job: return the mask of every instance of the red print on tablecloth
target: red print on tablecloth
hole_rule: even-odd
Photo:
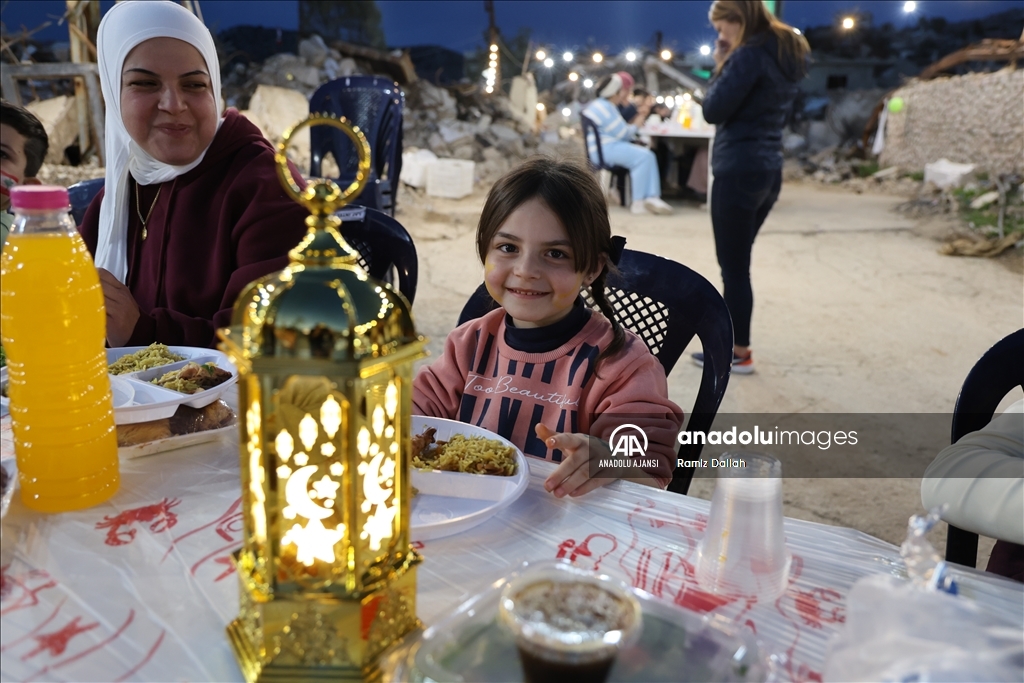
[[[794,589],[795,594],[794,599],[796,609],[805,623],[811,627],[820,629],[824,623],[830,624],[845,623],[845,612],[841,604],[842,596],[838,591],[827,588],[815,588],[809,591]],[[831,609],[821,607],[823,603],[830,605]]]
[[[23,680],[38,680],[51,671],[65,667],[90,655],[95,652],[104,648],[121,636],[133,622],[135,617],[135,609],[130,609],[125,621],[114,633],[82,650],[47,665],[43,668],[35,672]],[[72,622],[77,630],[73,634],[69,629],[67,640],[54,639],[53,644],[67,646],[68,642],[74,635],[93,628],[99,624],[90,625],[85,628],[78,627],[77,622],[82,617],[78,617]],[[49,651],[48,655],[52,658],[58,656],[64,652],[63,648],[58,652]],[[28,658],[36,652],[23,656],[23,660]]]
[[[845,619],[845,611],[841,603],[843,597],[839,592],[829,588],[814,587],[809,590],[802,590],[797,587],[797,583],[803,573],[804,558],[798,555],[793,555],[790,576],[790,585],[786,592],[775,603],[776,609],[792,626],[794,633],[793,639],[785,652],[785,669],[793,681],[822,681],[822,674],[811,668],[804,662],[796,662],[794,658],[799,643],[806,635],[812,640],[818,638],[825,638],[827,634],[823,630],[823,624],[843,623]],[[805,624],[819,631],[804,633]]]
[[[39,604],[38,592],[48,589],[54,588],[59,584],[44,570],[31,570],[21,575],[15,575],[10,572],[10,565],[4,565],[0,571],[0,598],[3,602],[3,607],[0,611],[0,615],[21,609],[33,607]]]
[[[149,523],[149,529],[155,533],[160,533],[174,527],[177,523],[177,515],[170,509],[181,503],[180,499],[172,499],[164,498],[161,502],[146,506],[126,510],[113,517],[107,516],[95,525],[95,529],[109,529],[106,536],[105,543],[112,546],[126,545],[132,542],[136,536],[137,530],[131,525]]]
[[[602,560],[617,548],[618,544],[616,539],[613,535],[604,533],[594,533],[586,537],[580,545],[573,539],[567,539],[559,544],[556,558],[565,559],[580,567],[584,567],[595,571],[599,570]],[[582,557],[589,558],[590,561],[585,563],[578,559]]]
[[[58,656],[64,653],[71,639],[77,635],[91,630],[99,626],[98,622],[80,626],[81,616],[77,616],[60,629],[53,632],[32,636],[37,644],[35,648],[21,657],[22,662],[45,651],[51,656]]]
[[[695,557],[698,537],[706,526],[707,518],[703,514],[691,521],[679,517],[678,510],[671,510],[672,519],[666,519],[653,501],[648,499],[639,503],[627,516],[632,535],[630,545],[619,560],[620,567],[630,578],[634,586],[685,608],[701,613],[711,612],[734,601],[734,598],[716,595],[702,591],[697,586],[693,564],[689,559]],[[639,531],[645,529],[659,529],[659,535],[663,535],[666,528],[677,540],[678,547],[684,548],[685,556],[660,546],[649,546],[642,544]]]

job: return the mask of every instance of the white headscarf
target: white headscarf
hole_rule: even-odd
[[[617,73],[613,73],[607,85],[599,92],[599,96],[603,98],[610,98],[619,92],[623,86],[623,82],[621,76]]]
[[[105,127],[106,141],[105,147],[106,169],[104,195],[100,209],[99,230],[95,258],[95,265],[109,271],[123,283],[127,275],[127,230],[129,211],[128,173],[139,183],[145,185],[168,181],[191,170],[203,160],[206,150],[188,165],[176,166],[160,162],[147,153],[132,140],[122,120],[120,111],[121,77],[124,61],[131,50],[144,41],[157,37],[175,38],[194,46],[205,60],[211,81],[219,127],[222,115],[220,70],[215,45],[209,31],[195,15],[174,2],[128,1],[118,3],[106,13],[98,29],[97,48],[101,85],[106,105]]]

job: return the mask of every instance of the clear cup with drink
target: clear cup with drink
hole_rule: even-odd
[[[527,572],[511,582],[503,589],[499,605],[499,621],[513,634],[527,682],[532,683],[572,681],[580,683],[600,683],[606,680],[620,650],[635,643],[639,637],[642,624],[640,603],[626,584],[611,577],[580,569],[565,562]]]

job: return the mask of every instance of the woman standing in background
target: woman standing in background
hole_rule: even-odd
[[[807,41],[797,30],[774,17],[760,0],[715,0],[708,16],[718,35],[715,52],[716,72],[703,101],[704,120],[717,126],[712,159],[714,182],[711,192],[711,210],[716,249],[724,284],[724,297],[734,321],[733,373],[748,374],[754,370],[750,347],[750,325],[753,303],[750,269],[752,245],[760,228],[779,195],[782,177],[782,130],[798,90],[797,83],[806,73],[806,60],[810,51]],[[703,354],[694,354],[695,363],[703,365]]]

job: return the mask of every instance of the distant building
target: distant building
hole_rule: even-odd
[[[440,84],[451,84],[459,82],[464,76],[465,59],[463,54],[440,46],[428,45],[401,48],[407,51],[414,65],[417,76],[431,83]]]
[[[857,58],[846,58],[827,56],[816,56],[810,64],[807,78],[801,82],[801,89],[807,94],[821,96],[840,90],[850,91],[880,88],[890,88],[899,85],[903,77],[916,74],[919,69],[911,63],[903,59]]]

